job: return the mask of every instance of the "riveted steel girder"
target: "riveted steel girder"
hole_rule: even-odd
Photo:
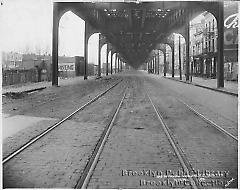
[[[53,30],[54,34],[53,51],[53,65],[56,60],[57,40],[58,38],[57,33],[58,23],[62,15],[69,10],[85,20],[91,29],[86,38],[93,33],[99,32],[106,37],[107,42],[114,46],[116,52],[121,53],[121,58],[130,65],[136,68],[145,62],[150,53],[159,42],[163,43],[169,35],[175,32],[182,34],[188,43],[188,24],[190,20],[200,13],[207,11],[213,14],[219,23],[221,23],[221,13],[219,3],[218,1],[157,1],[155,2],[142,2],[138,3],[116,2],[60,2],[54,3],[54,21]],[[218,60],[222,61],[222,56],[220,52]],[[54,77],[56,77],[56,67],[55,70]]]

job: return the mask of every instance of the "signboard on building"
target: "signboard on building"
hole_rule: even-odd
[[[75,63],[58,63],[58,71],[75,71]]]
[[[238,3],[236,2],[228,2],[230,3],[225,3],[224,8],[224,41],[225,49],[237,49],[238,43],[238,21]]]

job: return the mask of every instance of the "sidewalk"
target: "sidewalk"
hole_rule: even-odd
[[[2,94],[9,93],[13,93],[30,92],[36,90],[44,89],[45,88],[50,87],[52,86],[52,82],[46,81],[42,81],[44,82],[30,83],[26,83],[11,85],[7,86],[3,86],[2,89]],[[71,84],[77,83],[80,81],[84,81],[83,76],[81,76],[77,77],[64,79],[59,79],[59,86],[63,86]],[[88,76],[88,80],[91,79],[89,80],[96,78],[96,76]]]
[[[238,96],[238,82],[232,81],[224,81],[224,88],[217,88],[217,80],[215,79],[204,78],[198,77],[192,77],[192,82],[190,82],[186,81],[186,79],[184,75],[182,75],[182,80],[180,80],[180,76],[178,75],[173,78],[172,78],[171,74],[166,73],[166,78],[189,84],[190,84],[204,88],[206,88],[212,90],[217,91],[228,94],[235,96]]]

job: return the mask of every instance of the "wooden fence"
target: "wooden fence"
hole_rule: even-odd
[[[50,77],[46,74],[41,74],[40,79],[38,76],[39,74],[37,70],[35,69],[32,69],[28,70],[3,70],[2,73],[2,86],[4,86],[16,84],[31,82],[38,82],[46,80],[50,80]]]

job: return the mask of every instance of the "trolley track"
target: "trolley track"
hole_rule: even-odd
[[[178,144],[174,138],[169,131],[171,131],[170,130],[166,124],[163,120],[163,117],[158,110],[152,100],[148,93],[147,94],[147,95],[152,106],[159,120],[168,139],[176,154],[178,158],[180,163],[181,163],[183,170],[189,174],[189,181],[191,182],[191,186],[195,189],[199,188],[196,185],[196,178],[194,178],[190,175],[194,173],[193,172],[192,167],[191,169],[190,164],[186,157],[184,156],[183,152]]]
[[[113,111],[110,115],[110,118],[99,139],[90,157],[89,158],[81,175],[74,188],[87,188],[94,173],[97,167],[101,155],[107,143],[106,142],[109,137],[111,130],[117,128],[113,126],[120,111],[120,109],[123,104],[126,97],[127,92],[129,88],[137,88],[132,84],[128,85],[123,91],[121,97],[117,103]],[[171,130],[168,126],[167,122],[163,120],[167,119],[161,114],[160,107],[158,103],[151,98],[149,94],[149,90],[145,89],[146,93],[145,93],[147,98],[151,105],[158,120],[161,124],[163,130],[166,135],[166,141],[169,141],[171,146],[174,151],[177,158],[183,170],[189,174],[188,179],[190,182],[192,188],[199,188],[199,182],[200,184],[199,178],[191,175],[194,174],[193,164],[189,160],[189,155],[187,155],[185,150],[182,146],[181,141],[180,143]],[[134,105],[143,102],[143,100],[136,101],[134,96],[136,92],[133,92],[131,98],[129,107],[134,110]],[[223,130],[218,129],[222,134],[223,132],[227,139],[230,136],[236,143],[237,139],[231,136],[232,135],[226,134]],[[178,99],[177,100],[189,110],[193,112],[198,118],[200,116],[184,104],[185,103]],[[201,116],[199,119],[203,120],[209,124],[212,124],[203,118]],[[145,126],[143,127],[139,127],[134,129],[143,129],[144,131]],[[159,144],[159,146],[167,146],[163,145]],[[68,117],[71,118],[71,116]],[[134,121],[137,122],[137,120]],[[217,135],[219,134],[214,134]]]
[[[126,95],[126,88],[123,93],[122,97],[118,103],[115,109],[111,115],[111,118],[101,136],[90,158],[80,178],[75,187],[77,189],[81,189],[79,188],[85,189],[87,186],[89,182],[90,178],[93,173],[101,153],[103,149],[109,135],[116,119],[123,102]]]
[[[67,120],[71,118],[74,115],[80,111],[81,111],[94,102],[104,95],[116,86],[121,82],[123,81],[121,80],[117,82],[109,88],[96,96],[92,99],[74,111],[53,125],[49,127],[45,130],[36,136],[34,137],[30,140],[7,156],[3,158],[2,163],[4,164],[13,158],[21,152],[30,146],[38,140],[47,134],[54,129],[59,126]]]
[[[176,142],[169,133],[169,130],[167,126],[164,122],[161,115],[159,113],[148,93],[147,92],[147,97],[157,116],[169,141],[176,154],[183,169],[183,171],[187,171],[188,175],[192,174],[193,173],[191,169],[187,159],[184,156],[180,148],[176,143]],[[101,153],[103,151],[103,147],[106,142],[102,139],[101,144],[102,145],[97,145],[93,154],[80,179],[75,188],[79,189],[80,188],[84,189],[87,188],[90,180],[93,175],[94,171]],[[123,96],[123,97],[118,105],[118,107],[114,113],[115,116],[117,115],[121,106],[126,95],[126,91]],[[189,179],[191,183],[192,188],[197,189],[196,183],[196,179],[190,176],[189,177]],[[133,100],[134,97],[130,95],[131,99],[129,103],[130,103],[130,107],[131,107],[138,102]],[[106,139],[108,136],[110,134],[106,132],[102,138]],[[110,123],[113,124],[116,118],[117,117],[113,117]],[[139,129],[145,129],[140,127]],[[139,128],[135,128],[133,129],[137,129]],[[107,130],[110,131],[111,129]],[[162,144],[158,145],[161,146],[161,145]]]
[[[219,185],[224,188],[228,186],[229,184],[234,185],[231,187],[236,187],[237,174],[234,167],[229,167],[229,164],[225,157],[226,157],[228,157],[227,152],[225,156],[224,151],[220,157],[219,152],[221,145],[213,145],[217,151],[210,152],[208,153],[206,149],[202,148],[202,153],[198,150],[196,153],[195,158],[191,157],[193,156],[191,141],[186,144],[183,139],[184,139],[183,135],[179,135],[178,133],[180,129],[177,130],[173,128],[169,129],[168,125],[173,120],[177,119],[171,116],[172,112],[169,116],[167,112],[168,108],[173,109],[172,106],[162,109],[161,108],[164,104],[162,105],[158,103],[158,105],[154,103],[151,99],[149,95],[148,96],[152,105],[163,127],[165,132],[168,137],[170,142],[179,158],[180,162],[185,162],[185,167],[183,164],[183,169],[187,171],[190,175],[192,173],[193,178],[189,180],[194,184],[193,188],[202,188],[201,180],[205,181],[208,176],[203,176],[203,178],[196,175],[196,169],[202,168],[205,164],[200,161],[202,158],[197,161],[196,156],[201,154],[205,155],[209,154],[211,156],[214,152],[218,153],[214,156],[219,155],[216,161],[218,163],[223,163],[223,166],[219,167],[217,163],[215,166],[208,165],[209,168],[216,167],[215,170],[216,171],[222,170],[218,168],[227,168],[227,167],[234,169],[231,171],[224,170],[220,172],[227,172],[228,174],[224,176],[222,182],[214,182]],[[215,129],[220,133],[213,134],[219,138],[223,135],[229,142],[227,143],[231,145],[231,153],[235,158],[237,154],[236,152],[234,156],[234,152],[236,149],[238,140],[236,136],[233,135],[207,117],[200,113],[183,101],[178,98],[175,98],[176,101],[180,102],[183,106],[200,120],[206,123],[204,126],[202,130],[209,128],[213,133]],[[196,134],[192,135],[192,139],[200,140],[202,137]],[[200,163],[199,168],[195,162]],[[210,158],[212,162],[212,160],[217,158]],[[189,144],[190,146],[189,151],[188,148]],[[205,172],[207,169],[205,165],[205,167]],[[202,145],[199,146],[195,148],[201,147]],[[160,102],[165,100],[159,100]],[[213,175],[213,181],[215,180]],[[224,162],[226,166],[224,167]],[[234,180],[234,184],[231,184],[233,182]],[[161,114],[164,113],[164,116]],[[230,176],[228,175],[230,172]],[[204,169],[201,170],[204,171]],[[231,183],[228,182],[231,181]]]
[[[187,103],[182,100],[178,99],[178,101],[185,105],[189,110],[205,121],[213,127],[215,128],[224,134],[230,137],[236,141],[238,141],[238,138],[230,133],[226,130],[217,124],[213,121],[197,111],[193,108],[187,104]]]
[[[64,126],[56,128],[55,133],[50,133],[43,138],[40,138],[38,143],[34,143],[25,151],[9,160],[3,165],[4,187],[46,187],[69,187],[73,188],[81,175],[82,171],[88,162],[89,159],[96,144],[98,145],[103,135],[102,134],[107,130],[105,123],[109,123],[110,124],[106,126],[113,125],[108,122],[112,118],[117,116],[114,115],[116,102],[121,97],[125,90],[123,90],[128,83],[128,80],[123,80],[117,88],[104,96],[98,101],[92,102],[91,106],[86,107],[83,112],[77,113],[61,124]],[[28,171],[29,165],[34,168],[29,172],[35,174],[36,170],[40,172],[39,176],[41,180],[38,182],[33,177],[26,174],[22,177],[19,176],[19,172]],[[67,179],[67,184],[63,185],[66,179],[59,180],[66,175],[70,175],[74,178],[72,180]],[[63,148],[57,148],[59,151],[54,151],[52,147],[58,147],[60,141],[65,142]],[[86,122],[86,116],[94,112],[91,121]],[[67,156],[67,158],[63,154],[63,158],[57,158],[52,151],[56,152],[55,154],[59,154],[63,153]],[[96,123],[96,119],[99,120],[99,117],[94,117],[97,112],[102,118],[102,122]],[[73,153],[74,160],[68,162],[68,154]],[[46,164],[49,169],[41,167]],[[47,179],[42,179],[47,174]],[[70,127],[73,123],[76,127]],[[73,168],[68,166],[74,164]],[[10,181],[17,179],[14,183]],[[54,167],[53,171],[48,170]],[[40,155],[40,163],[39,161],[38,155]],[[81,125],[83,129],[79,130]],[[65,148],[66,152],[63,152]],[[73,152],[74,149],[77,152]],[[79,157],[80,161],[77,161]],[[66,167],[70,167],[66,170]],[[17,171],[14,171],[16,167]],[[42,160],[43,155],[45,155]],[[63,164],[63,159],[65,159]],[[55,177],[57,173],[57,177]]]
[[[202,188],[201,183],[202,185],[202,179],[205,179],[201,177],[199,182],[199,176],[196,175],[196,171],[193,169],[192,165],[188,159],[187,155],[186,154],[181,147],[181,145],[176,139],[173,135],[173,134],[164,120],[164,118],[158,110],[158,108],[150,96],[148,92],[146,94],[153,109],[159,121],[168,140],[178,159],[183,171],[187,173],[187,176],[182,177],[184,178],[188,178],[189,181],[192,188],[196,189],[198,188]],[[101,150],[96,152],[94,155],[94,161],[89,161],[90,164],[91,162],[91,166],[87,167],[85,168],[87,168],[84,172],[83,176],[79,181],[75,188],[87,188],[91,177],[93,176],[94,170],[96,166],[102,150],[102,147]],[[140,127],[139,129],[145,129]],[[130,102],[132,101],[134,100],[130,100]],[[105,135],[108,136],[109,134]],[[102,143],[105,144],[105,143],[106,142]]]

